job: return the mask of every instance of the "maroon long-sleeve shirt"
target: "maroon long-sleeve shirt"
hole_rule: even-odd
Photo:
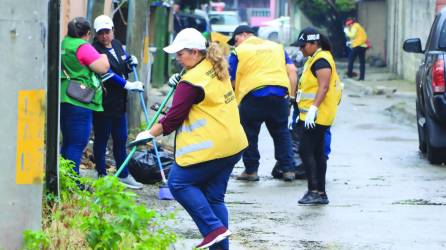
[[[172,105],[165,117],[161,118],[159,122],[163,128],[163,134],[165,135],[169,134],[177,129],[183,122],[187,117],[192,107],[192,105],[197,104],[204,99],[204,91],[200,88],[192,85],[184,81],[183,81],[178,84],[172,101]]]

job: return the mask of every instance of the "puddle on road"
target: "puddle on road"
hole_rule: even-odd
[[[354,127],[358,129],[363,129],[370,130],[368,129],[384,130],[388,131],[391,130],[395,130],[398,128],[392,127],[383,126],[382,124],[365,123],[363,124],[359,124]]]
[[[362,95],[354,94],[349,94],[348,97],[355,98],[360,98],[361,96]]]
[[[393,142],[413,142],[417,141],[417,139],[405,138],[398,137],[396,136],[390,136],[388,137],[380,137],[375,139],[376,141]]]
[[[395,202],[394,202],[391,204],[398,205],[431,205],[442,206],[446,206],[446,203],[440,202],[432,202],[428,200],[420,199],[410,199],[406,200],[403,200]]]
[[[229,190],[225,193],[228,194],[243,194],[247,192],[238,191],[230,190]]]
[[[351,105],[356,106],[361,106],[359,107],[368,106],[366,104],[360,103],[354,103]]]
[[[250,202],[234,201],[226,201],[226,204],[231,205],[233,204],[238,205],[252,205],[257,203]]]
[[[375,177],[369,178],[369,180],[374,180],[385,181],[385,177],[383,176],[379,176]]]

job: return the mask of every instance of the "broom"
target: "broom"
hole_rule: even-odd
[[[171,88],[166,96],[162,102],[159,108],[150,122],[149,123],[149,118],[147,108],[145,104],[144,99],[143,92],[139,92],[140,101],[144,114],[147,125],[146,130],[151,128],[158,118],[161,112],[172,95],[176,87],[173,85],[169,85]],[[157,160],[157,164],[160,170],[161,175],[163,184],[160,187],[158,198],[161,200],[174,200],[174,199],[167,185],[167,180],[165,176],[162,164],[160,158],[156,142],[155,140],[152,140],[153,146]],[[134,141],[129,143],[128,147],[132,147],[132,149],[127,157],[123,163],[119,168],[115,174],[116,177],[121,173],[123,169],[128,163],[133,155],[136,151],[136,146],[149,142],[148,141]],[[135,80],[139,80],[136,70],[135,66],[132,66],[133,71]],[[185,71],[183,70],[180,74],[181,74]]]

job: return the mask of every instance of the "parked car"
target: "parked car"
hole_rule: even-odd
[[[430,163],[435,164],[446,162],[446,109],[445,74],[446,46],[446,9],[443,9],[436,17],[431,28],[424,51],[422,47],[420,38],[413,38],[405,40],[403,47],[404,51],[423,54],[423,59],[416,74],[416,93],[417,91],[416,106],[419,146],[420,151],[425,154]]]
[[[268,21],[263,22],[259,27],[257,32],[259,37],[262,38],[277,42],[286,43],[290,40],[290,32],[291,28],[290,23],[290,18],[287,16],[282,16],[282,17]]]
[[[206,18],[201,15],[195,14],[179,13],[177,14],[178,22],[178,30],[173,30],[176,34],[182,30],[182,29],[189,28],[194,28],[203,33],[206,32],[210,32],[211,28],[210,29],[210,24]]]
[[[241,25],[242,24],[247,24],[242,22],[237,12],[235,11],[212,11],[210,12],[209,13],[209,18],[212,30],[212,31],[221,33],[225,35],[230,37],[237,26]]]

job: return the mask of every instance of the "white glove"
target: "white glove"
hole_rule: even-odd
[[[139,63],[137,57],[133,55],[131,55],[128,60],[128,64],[131,66],[135,66],[135,68],[138,64]]]
[[[316,106],[312,105],[311,105],[306,115],[305,122],[305,126],[307,129],[310,128],[314,128],[315,126],[315,121],[317,113],[318,108]]]
[[[346,35],[349,31],[349,28],[348,27],[344,27],[344,29],[343,30]]]
[[[168,81],[168,85],[171,87],[175,87],[179,82],[181,78],[180,74],[178,73],[176,73],[174,74],[170,77]]]
[[[126,81],[126,83],[124,87],[125,89],[130,90],[144,91],[144,84],[142,82],[138,81],[130,82],[132,81]]]
[[[141,132],[137,135],[136,139],[128,144],[127,147],[131,147],[140,145],[144,145],[145,144],[154,138],[154,137],[148,130],[146,131]]]
[[[147,130],[147,131],[140,132],[136,137],[135,141],[145,140],[149,140],[154,138],[154,136],[150,133],[151,132]]]

